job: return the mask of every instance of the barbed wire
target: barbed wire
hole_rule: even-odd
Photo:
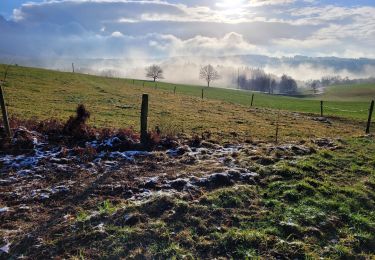
[[[323,107],[326,109],[328,109],[326,108],[339,111],[344,112],[349,112],[356,113],[365,112],[369,110],[370,109],[355,110],[347,110],[334,107],[326,106]]]

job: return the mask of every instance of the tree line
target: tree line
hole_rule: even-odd
[[[237,83],[240,89],[264,92],[267,92],[271,94],[277,93],[284,94],[295,94],[298,92],[297,83],[293,78],[285,74],[279,78],[273,75],[265,73],[262,69],[246,69],[242,74],[238,74]],[[208,88],[213,81],[220,79],[219,73],[210,63],[208,65],[201,67],[199,73],[199,78],[205,81]],[[163,79],[163,69],[158,65],[154,64],[146,68],[146,77],[151,78],[154,82],[158,79]]]
[[[354,84],[371,83],[375,83],[375,78],[371,77],[370,78],[358,79],[350,79],[349,77],[333,76],[325,76],[320,79],[311,80],[307,81],[307,86],[311,88],[315,94],[316,93],[317,93],[320,88],[323,88],[328,86],[337,85],[350,85]]]
[[[240,89],[250,90],[255,91],[266,92],[272,94],[276,93],[287,94],[295,94],[298,92],[297,83],[292,77],[285,74],[279,78],[271,74],[267,74],[261,69],[246,69],[243,73],[238,73],[237,84]]]

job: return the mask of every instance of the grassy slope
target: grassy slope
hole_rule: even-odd
[[[375,98],[375,85],[373,82],[372,84],[368,83],[367,84],[349,85],[341,85],[328,87],[322,97],[324,100],[345,101],[367,102],[367,104],[369,100],[374,100]]]
[[[208,130],[221,139],[231,136],[242,139],[254,137],[268,139],[274,135],[275,111],[266,109],[256,109],[260,107],[319,113],[319,101],[261,94],[257,94],[254,101],[255,109],[249,107],[251,92],[212,88],[205,90],[205,96],[210,99],[201,100],[201,87],[195,86],[177,85],[177,95],[172,94],[175,85],[166,83],[159,83],[156,89],[154,83],[138,81],[133,85],[131,80],[117,79],[20,67],[11,67],[5,88],[6,96],[10,114],[23,118],[37,117],[43,119],[54,117],[65,120],[73,113],[77,104],[82,103],[87,105],[92,114],[90,123],[97,126],[124,127],[139,127],[139,110],[141,94],[145,92],[150,93],[150,108],[149,119],[151,128],[158,126],[167,132],[177,132],[200,133]],[[353,113],[332,111],[332,115],[338,115],[347,116],[350,120],[336,120],[334,126],[325,125],[321,123],[312,121],[309,117],[297,115],[292,113],[282,113],[280,134],[287,139],[320,136],[342,136],[362,133],[367,112]],[[332,104],[338,107],[352,110],[366,109],[367,104],[362,102],[337,102]],[[352,119],[358,120],[353,123]]]
[[[340,116],[359,119],[366,119],[370,101],[375,98],[375,84],[364,84],[366,85],[338,86],[328,88],[328,93],[318,97],[312,97],[306,96],[306,98],[271,95],[260,93],[255,93],[254,106],[269,108],[312,113],[320,113],[320,100],[325,100],[325,114],[328,116]],[[246,91],[217,88],[205,88],[205,97],[245,105],[250,105],[252,93],[251,91]],[[200,97],[202,86],[179,85],[168,83],[158,83],[157,85],[162,89],[172,91],[175,85],[178,93],[192,95]],[[136,81],[136,84],[142,84],[142,81]],[[149,83],[145,85],[154,85],[154,83]]]

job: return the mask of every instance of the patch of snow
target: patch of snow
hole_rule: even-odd
[[[67,186],[61,185],[60,186],[56,186],[52,188],[51,187],[51,192],[52,194],[61,193],[65,193],[69,192],[69,188],[65,187]]]
[[[121,140],[117,137],[116,136],[111,138],[110,138],[104,141],[104,145],[108,146],[109,147],[113,147],[115,143],[121,143]]]
[[[12,244],[8,243],[7,244],[1,247],[0,248],[0,252],[7,253],[8,254],[10,249],[10,245]]]
[[[32,173],[34,172],[28,169],[24,169],[26,170],[21,170],[16,173],[21,176],[26,176],[31,174]]]
[[[24,204],[21,204],[19,207],[20,210],[29,210],[30,208],[30,207]]]
[[[109,153],[108,157],[112,159],[124,159],[128,161],[134,161],[135,158],[133,157],[140,156],[146,156],[151,154],[149,152],[139,151],[129,151],[121,152],[115,151],[117,152],[113,152]]]
[[[94,228],[97,229],[100,233],[104,233],[105,232],[105,228],[104,223],[101,223]]]
[[[49,199],[50,197],[50,195],[46,193],[42,193],[39,195],[40,199]]]
[[[138,200],[150,198],[153,194],[154,193],[147,189],[145,189],[140,193],[138,193],[132,196],[129,200],[137,201]]]
[[[2,207],[4,208],[0,208],[0,213],[1,213],[9,211],[9,207]]]

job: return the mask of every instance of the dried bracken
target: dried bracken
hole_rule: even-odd
[[[82,103],[77,107],[76,114],[76,115],[69,118],[69,119],[64,126],[63,131],[64,134],[69,135],[75,138],[80,139],[89,139],[93,137],[93,134],[91,130],[86,124],[87,121],[90,117],[90,113],[85,107]]]

